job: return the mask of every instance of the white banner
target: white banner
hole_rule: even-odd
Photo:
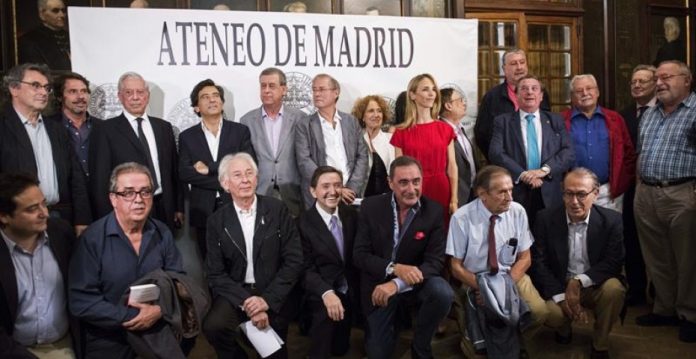
[[[225,111],[227,119],[236,120],[248,111],[260,106],[258,76],[264,68],[273,66],[281,69],[288,75],[288,94],[284,103],[309,113],[314,111],[311,102],[311,79],[318,73],[329,73],[341,83],[341,92],[337,108],[349,113],[356,99],[369,94],[378,94],[393,102],[414,75],[426,72],[431,73],[442,87],[455,87],[461,90],[469,100],[467,121],[471,126],[477,109],[477,52],[478,40],[476,20],[372,16],[167,9],[146,9],[69,7],[70,37],[73,69],[91,81],[94,88],[89,112],[98,117],[107,118],[120,114],[121,108],[116,95],[116,84],[120,75],[127,71],[139,72],[149,83],[151,91],[149,114],[169,120],[181,131],[199,121],[190,107],[189,96],[194,84],[209,77],[225,88]]]

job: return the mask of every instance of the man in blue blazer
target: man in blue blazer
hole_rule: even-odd
[[[240,118],[240,122],[248,127],[251,134],[251,139],[257,158],[259,170],[258,186],[257,190],[259,194],[276,197],[282,200],[288,208],[291,215],[297,217],[303,209],[300,185],[300,177],[295,156],[295,132],[298,122],[305,117],[304,113],[296,109],[284,106],[283,100],[287,91],[287,82],[285,74],[278,68],[268,68],[263,70],[259,76],[261,107],[250,111]]]
[[[536,212],[541,209],[561,205],[561,183],[563,174],[569,170],[575,161],[574,151],[562,118],[551,112],[540,110],[543,94],[542,83],[534,75],[528,75],[520,79],[516,91],[520,108],[519,111],[499,115],[495,119],[493,135],[488,156],[491,163],[506,168],[511,172],[514,184],[513,198],[526,209],[530,223],[533,223]]]
[[[182,132],[179,137],[180,154],[179,159],[179,178],[184,183],[190,185],[190,224],[196,228],[197,240],[202,258],[206,257],[206,224],[208,216],[224,204],[229,202],[229,195],[225,194],[218,180],[218,169],[219,161],[226,155],[243,151],[254,157],[255,153],[252,144],[249,129],[245,126],[234,122],[223,120],[224,90],[212,80],[207,79],[200,82],[195,86],[190,95],[191,105],[201,120],[200,125],[195,125]]]
[[[312,84],[313,102],[318,111],[304,120],[299,122],[295,137],[297,162],[301,176],[301,185],[305,208],[308,208],[314,204],[314,200],[309,191],[311,177],[318,166],[327,165],[340,169],[344,176],[344,187],[342,191],[343,202],[350,205],[356,197],[360,197],[368,176],[368,157],[367,146],[363,138],[361,129],[356,119],[349,114],[338,111],[336,107],[340,92],[340,85],[334,78],[327,74],[320,74],[314,77]]]

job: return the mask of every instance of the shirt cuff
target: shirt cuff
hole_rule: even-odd
[[[581,283],[583,288],[587,288],[593,285],[594,283],[590,278],[590,277],[585,274],[579,274],[575,276],[579,279]]]
[[[404,281],[399,278],[395,278],[391,280],[396,284],[397,288],[397,292],[400,293],[406,292],[411,290],[414,288],[411,286],[407,285]]]
[[[559,303],[565,300],[565,293],[562,293],[552,296],[552,300],[556,303]]]
[[[331,289],[326,291],[321,295],[321,299],[323,300],[325,296],[329,293],[334,293],[334,291],[335,290]]]

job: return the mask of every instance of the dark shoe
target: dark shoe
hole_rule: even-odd
[[[675,316],[666,316],[653,313],[646,314],[636,317],[636,324],[640,326],[654,327],[657,326],[675,326],[679,325],[679,319]]]
[[[563,335],[561,334],[557,331],[555,334],[555,339],[556,343],[564,345],[567,345],[571,343],[572,339],[572,328],[568,335]]]
[[[609,352],[605,350],[606,351],[600,351],[596,350],[592,345],[591,351],[591,355],[590,358],[593,359],[609,359],[610,357]]]
[[[679,340],[683,342],[690,343],[696,343],[696,323],[691,321],[683,320],[680,325],[679,332]]]

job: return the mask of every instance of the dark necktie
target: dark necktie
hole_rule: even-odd
[[[649,107],[650,106],[640,106],[638,110],[637,117],[636,117],[638,120],[641,119],[642,116]]]
[[[488,235],[488,262],[490,269],[490,274],[496,274],[498,271],[498,263],[496,249],[496,242],[494,230],[496,220],[500,217],[496,215],[491,215],[490,220]]]
[[[140,117],[136,118],[138,126],[137,133],[138,131],[138,137],[143,148],[144,152],[146,155],[147,166],[151,173],[153,185],[154,186],[153,191],[157,190],[159,186],[158,183],[156,174],[150,150],[149,144],[145,135],[143,129],[142,123],[144,119]]]

